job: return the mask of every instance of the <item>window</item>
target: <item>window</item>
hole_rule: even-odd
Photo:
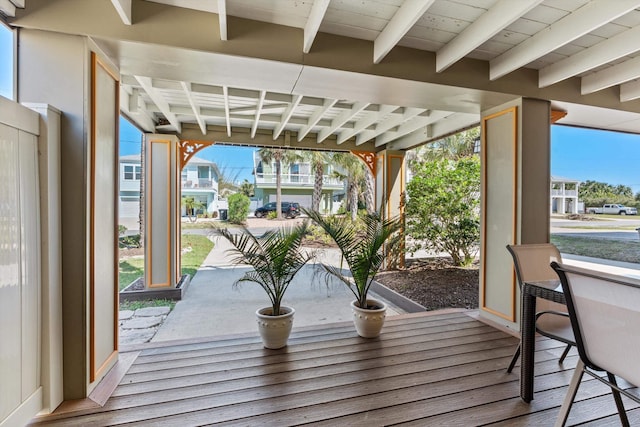
[[[14,36],[15,32],[10,29],[0,21],[0,95],[13,100],[15,70],[14,66],[15,62],[14,57]]]
[[[138,180],[138,182],[141,178],[141,166],[137,165],[125,165],[124,168],[124,180]]]

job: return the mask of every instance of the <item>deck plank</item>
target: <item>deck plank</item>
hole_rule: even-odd
[[[379,339],[368,340],[355,336],[352,325],[343,323],[295,329],[287,349],[265,350],[257,337],[243,336],[175,343],[163,343],[138,349],[137,357],[111,396],[102,408],[86,408],[35,419],[33,426],[82,426],[127,425],[161,426],[222,425],[296,425],[310,423],[317,425],[454,425],[533,426],[550,424],[555,418],[577,359],[573,350],[562,365],[557,360],[565,345],[543,337],[536,341],[536,397],[530,405],[519,399],[519,365],[509,375],[505,371],[518,341],[513,336],[480,322],[461,312],[390,317]],[[618,420],[608,389],[597,381],[585,378],[569,420],[571,424],[582,423],[589,425],[616,424]],[[640,410],[630,410],[631,420],[640,419]]]

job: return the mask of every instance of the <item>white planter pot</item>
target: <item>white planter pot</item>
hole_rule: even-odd
[[[375,305],[381,308],[376,309],[364,309],[359,307],[357,301],[352,301],[351,305],[354,316],[354,325],[359,336],[366,338],[374,338],[379,336],[385,320],[387,307],[386,304],[380,301],[371,299],[367,299],[368,305]]]
[[[265,348],[272,349],[278,349],[286,346],[292,327],[295,310],[289,307],[281,306],[281,312],[286,314],[276,316],[272,316],[272,307],[263,308],[256,311],[257,322],[259,331]]]

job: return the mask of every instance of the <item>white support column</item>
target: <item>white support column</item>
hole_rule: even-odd
[[[482,186],[481,239],[480,306],[481,315],[508,327],[518,328],[519,318],[519,291],[515,277],[512,260],[506,249],[506,244],[531,243],[544,243],[549,241],[550,161],[550,105],[548,101],[521,99],[482,113]]]
[[[179,249],[180,239],[180,191],[179,142],[178,138],[172,135],[145,134],[145,180],[146,184],[145,203],[145,244],[146,252],[145,263],[145,289],[150,290],[154,289],[175,290],[180,278],[180,253]]]

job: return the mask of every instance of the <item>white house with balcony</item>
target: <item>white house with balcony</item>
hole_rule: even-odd
[[[553,214],[575,214],[579,212],[578,192],[580,181],[568,178],[556,176],[551,176],[551,184],[550,198],[551,196],[550,211]]]
[[[202,205],[195,213],[200,214],[217,212],[220,207],[218,192],[219,171],[215,163],[198,157],[192,157],[182,170],[181,183],[182,197],[192,197]],[[140,154],[124,155],[119,158],[120,181],[119,202],[119,223],[131,230],[138,230],[140,200],[140,185],[142,174],[142,170]],[[183,205],[181,214],[186,215],[186,210]]]
[[[282,201],[295,202],[306,208],[311,207],[315,176],[312,166],[309,162],[301,161],[289,164],[282,164],[281,175],[281,185]],[[255,198],[259,206],[276,201],[276,185],[275,162],[266,163],[261,160],[258,152],[254,152],[254,164]],[[324,169],[322,195],[319,208],[321,212],[336,212],[345,193],[345,184],[343,180],[332,176],[335,169],[333,165],[326,163]]]

